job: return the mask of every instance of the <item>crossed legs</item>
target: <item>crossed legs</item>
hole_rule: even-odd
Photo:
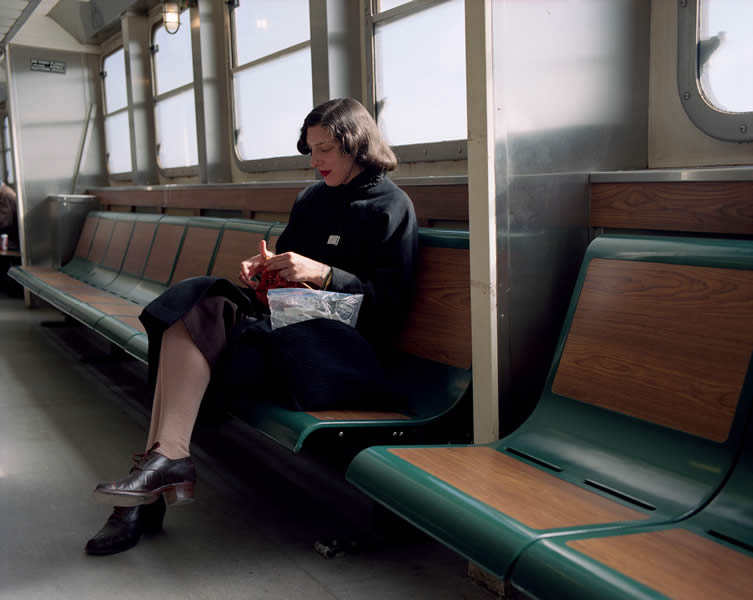
[[[164,332],[161,347],[149,434],[146,446],[147,452],[159,441],[157,452],[173,460],[189,456],[189,443],[202,398],[210,380],[210,367],[206,359],[194,342],[182,320],[178,320]]]

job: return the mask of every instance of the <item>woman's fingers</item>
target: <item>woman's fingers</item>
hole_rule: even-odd
[[[270,270],[279,271],[281,276],[289,281],[311,281],[318,277],[322,269],[323,264],[298,254],[290,252],[271,257],[267,261],[264,267]]]

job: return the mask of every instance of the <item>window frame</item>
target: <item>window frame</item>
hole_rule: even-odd
[[[13,143],[11,125],[11,120],[9,112],[5,112],[2,116],[2,139],[0,142],[2,146],[2,163],[3,181],[9,185],[15,187],[16,183],[15,170],[15,166],[13,162]],[[5,138],[6,130],[8,139],[10,143],[6,147]],[[8,177],[12,174],[12,180]],[[6,156],[8,156],[8,160],[6,163]],[[10,172],[8,169],[10,166]]]
[[[449,0],[412,0],[388,10],[378,13],[379,0],[366,0],[364,4],[365,10],[365,27],[366,89],[366,107],[378,123],[378,115],[376,115],[376,71],[375,40],[374,29],[379,23],[419,12]],[[467,160],[467,139],[462,139],[391,146],[401,162],[430,162],[446,160]],[[464,84],[467,90],[467,80]]]
[[[697,51],[699,32],[698,14],[699,0],[680,0],[678,4],[677,55],[677,84],[680,101],[686,113],[694,125],[703,132],[720,140],[736,142],[753,142],[753,111],[736,113],[722,111],[712,105],[705,97],[698,75],[698,55]]]
[[[165,168],[160,164],[159,155],[160,142],[158,138],[157,119],[157,103],[191,89],[194,95],[194,110],[196,114],[196,85],[195,72],[191,82],[161,94],[157,94],[157,77],[155,61],[155,34],[158,29],[163,26],[163,20],[161,6],[159,11],[153,14],[150,26],[150,44],[148,49],[150,53],[152,108],[154,124],[154,148],[158,171],[161,175],[167,178],[198,176],[200,158],[198,153],[199,147],[199,131],[195,130],[197,142],[197,163],[193,165]],[[190,8],[186,8],[183,12],[188,12],[189,16],[186,24],[186,19],[181,19],[181,27],[190,27]],[[194,51],[192,42],[191,62],[193,70],[194,60]]]
[[[105,157],[105,168],[107,175],[111,180],[118,181],[133,181],[133,172],[132,168],[133,162],[133,149],[131,135],[131,131],[132,125],[130,117],[130,101],[127,96],[125,106],[112,112],[108,112],[105,85],[105,81],[106,73],[104,64],[106,59],[120,50],[124,50],[124,62],[125,60],[125,48],[121,37],[117,36],[103,45],[100,62],[100,90],[102,106],[102,132],[104,141]],[[109,163],[105,122],[108,117],[127,112],[129,125],[128,138],[128,142],[131,155],[131,170],[113,173],[109,171],[108,162]],[[126,80],[128,75],[128,70],[126,67],[125,72]],[[126,82],[126,91],[128,84],[127,79]]]
[[[238,73],[253,67],[308,47],[311,51],[313,32],[311,20],[309,24],[309,39],[305,42],[301,42],[237,66],[237,60],[234,30],[234,10],[237,6],[232,0],[227,3],[228,17],[226,21],[228,28],[226,38],[229,44],[228,53],[229,60],[228,69],[228,92],[230,108],[230,138],[232,146],[232,154],[236,163],[241,170],[247,172],[256,172],[286,170],[297,170],[310,168],[309,156],[295,155],[246,160],[241,158],[238,147],[238,129],[236,119],[236,109],[234,76]],[[312,82],[316,80],[316,70],[312,56],[310,68],[312,72]],[[311,92],[313,109],[313,84]],[[306,115],[301,115],[301,124]],[[310,10],[312,0],[308,0]]]

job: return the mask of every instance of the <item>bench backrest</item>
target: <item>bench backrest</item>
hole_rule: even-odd
[[[272,251],[285,225],[256,221],[202,217],[179,217],[125,213],[91,212],[86,219],[72,263],[66,269],[74,269],[80,278],[90,281],[98,267],[104,267],[111,276],[101,286],[116,288],[119,293],[142,304],[171,284],[192,276],[209,274],[237,281],[240,261],[256,254],[259,241],[265,238]],[[419,235],[420,254],[414,306],[399,342],[398,350],[445,365],[466,369],[471,367],[470,281],[469,239],[467,231],[421,228]],[[121,284],[125,278],[131,286]]]
[[[675,264],[595,258],[590,262],[553,384],[553,393],[719,442],[727,441],[753,348],[753,271]]]
[[[665,506],[679,514],[706,501],[721,486],[739,451],[753,398],[753,378],[750,367],[753,350],[753,243],[748,241],[638,236],[600,236],[588,247],[542,397],[532,416],[507,439],[507,449],[595,489],[635,501],[641,507]]]

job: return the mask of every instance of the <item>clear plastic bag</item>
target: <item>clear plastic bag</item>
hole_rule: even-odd
[[[363,298],[363,294],[349,294],[302,288],[278,288],[268,290],[267,295],[271,316],[271,326],[273,330],[291,324],[317,318],[322,318],[338,320],[351,326],[355,326]]]

